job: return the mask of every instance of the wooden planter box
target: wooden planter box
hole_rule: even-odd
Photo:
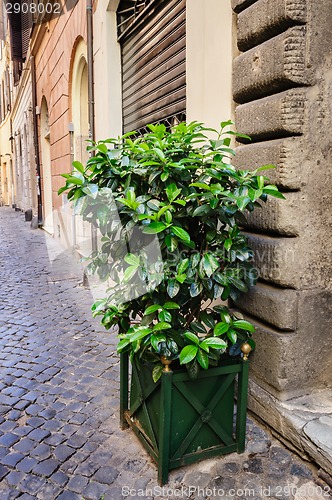
[[[241,359],[230,360],[222,366],[200,371],[197,379],[191,380],[185,370],[177,371],[163,371],[161,379],[155,384],[152,379],[150,366],[132,364],[130,395],[129,394],[129,371],[128,356],[121,353],[120,380],[120,415],[122,428],[130,426],[158,465],[158,480],[161,485],[167,483],[169,470],[207,458],[237,451],[239,453],[243,452],[245,447],[248,376],[248,362]],[[237,395],[237,406],[233,400]],[[236,406],[236,420],[234,415]]]

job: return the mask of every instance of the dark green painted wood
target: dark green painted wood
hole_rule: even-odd
[[[247,405],[248,389],[248,376],[249,364],[248,360],[246,361],[242,361],[242,370],[239,375],[238,386],[237,409],[236,424],[236,433],[237,449],[238,453],[244,452],[245,448],[246,424]]]
[[[203,459],[236,451],[240,452],[244,450],[245,440],[248,376],[248,363],[241,360],[229,360],[225,365],[200,372],[197,379],[191,380],[186,372],[163,372],[161,379],[157,384],[152,383],[152,365],[132,366],[130,398],[130,410],[125,413],[125,419],[158,465],[158,479],[161,485],[168,481],[168,470]],[[237,411],[235,436],[233,435],[235,380],[238,375]],[[121,408],[128,402],[128,386],[126,398],[124,394],[125,382],[121,387]],[[128,377],[128,371],[122,369],[120,374]]]
[[[165,484],[168,480],[169,464],[170,439],[171,427],[172,401],[172,381],[173,371],[163,371],[161,379],[160,420],[159,448],[158,467],[158,480],[161,485]]]
[[[120,356],[120,425],[122,430],[128,427],[128,425],[124,415],[124,413],[128,408],[128,393],[129,389],[128,382],[129,366],[128,353],[121,353]]]
[[[181,466],[188,465],[195,462],[216,456],[220,456],[225,454],[232,453],[237,451],[237,446],[235,442],[234,444],[227,446],[221,446],[210,448],[206,450],[202,450],[202,451],[189,454],[181,458],[173,460],[170,460],[170,470]]]

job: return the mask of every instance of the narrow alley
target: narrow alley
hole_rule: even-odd
[[[115,348],[117,341],[115,333],[103,331],[98,319],[92,320],[90,309],[93,300],[89,291],[82,284],[82,276],[69,255],[57,253],[54,240],[41,230],[32,230],[22,214],[10,208],[0,207],[0,496],[1,500],[11,499],[80,500],[96,499],[115,500],[125,498],[282,498],[311,499],[328,497],[329,488],[318,480],[315,468],[287,450],[266,431],[250,419],[248,423],[248,442],[246,452],[242,455],[233,454],[179,469],[170,474],[170,483],[163,490],[157,486],[155,466],[140,445],[131,431],[120,431],[118,415],[118,359]]]

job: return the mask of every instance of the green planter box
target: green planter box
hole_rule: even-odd
[[[230,360],[225,365],[200,372],[197,379],[191,380],[186,371],[164,371],[161,378],[157,383],[153,383],[150,366],[132,366],[130,393],[129,395],[128,368],[128,356],[122,353],[121,358],[120,389],[121,396],[120,407],[122,429],[130,426],[158,465],[158,479],[161,484],[167,483],[169,470],[207,458],[237,451],[239,453],[244,452],[246,422],[248,375],[248,362],[240,359]],[[235,406],[234,399],[237,395],[237,407],[235,425],[234,420]]]

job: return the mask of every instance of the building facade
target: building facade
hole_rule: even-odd
[[[63,184],[62,172],[70,172],[72,160],[87,161],[86,138],[103,139],[135,129],[144,129],[147,123],[161,121],[170,126],[180,120],[196,120],[216,128],[223,121],[234,117],[238,131],[251,135],[252,141],[237,144],[237,167],[252,168],[266,164],[276,164],[270,176],[286,196],[286,201],[271,200],[262,211],[249,216],[245,229],[255,251],[259,278],[258,285],[236,305],[257,327],[257,349],[252,358],[250,408],[284,440],[329,472],[332,468],[332,444],[326,444],[322,436],[331,435],[332,426],[331,281],[330,227],[332,215],[330,190],[331,166],[330,125],[331,121],[332,27],[329,14],[332,0],[202,0],[81,0],[61,2],[61,13],[35,22],[31,29],[28,47],[19,78],[13,69],[14,84],[12,110],[0,125],[2,202],[26,208],[36,200],[35,176],[40,177],[43,228],[56,238],[85,255],[91,251],[91,230],[72,212],[65,195],[58,196],[57,191]],[[7,63],[1,60],[0,77],[6,73]]]

